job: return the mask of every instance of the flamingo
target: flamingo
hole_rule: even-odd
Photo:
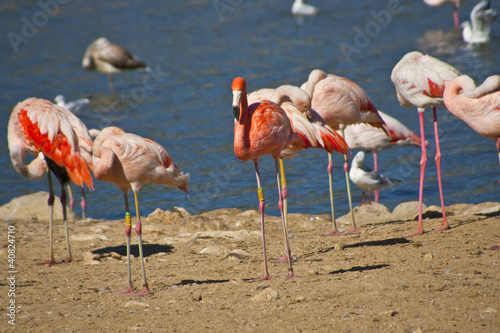
[[[309,74],[308,81],[301,86],[311,97],[311,105],[331,128],[341,131],[343,137],[345,138],[345,126],[358,123],[366,123],[377,128],[381,128],[386,131],[384,122],[380,116],[377,110],[364,90],[358,85],[349,79],[331,74],[326,74],[323,70],[315,69]],[[328,153],[329,161],[327,170],[329,175],[331,210],[334,229],[324,235],[335,235],[339,234],[336,224],[333,201],[332,176],[333,167],[331,154]],[[349,203],[353,224],[353,228],[342,234],[354,234],[359,233],[356,226],[352,206],[352,202],[348,172],[349,171],[347,154],[344,158],[344,169],[348,193]]]
[[[458,15],[458,8],[462,3],[465,0],[424,0],[425,3],[430,6],[440,6],[446,3],[451,3],[453,7],[453,14],[455,26],[455,28],[459,28],[460,27]]]
[[[48,173],[49,193],[48,203],[50,210],[49,232],[50,246],[50,253],[49,260],[40,264],[53,265],[57,263],[67,263],[72,261],[67,218],[66,213],[66,194],[64,185],[71,181],[82,188],[85,183],[90,189],[94,189],[91,175],[92,167],[91,149],[92,141],[86,126],[73,114],[64,108],[56,105],[47,100],[31,97],[17,104],[11,114],[8,126],[8,140],[11,160],[16,171],[26,178],[32,180],[38,180]],[[66,259],[60,262],[55,262],[53,248],[53,212],[54,196],[50,170],[55,175],[61,186],[61,193],[60,200],[62,205],[68,255]],[[37,157],[27,165],[23,161],[26,156],[26,151]]]
[[[293,15],[314,15],[318,13],[319,12],[318,8],[315,7],[311,5],[307,4],[304,3],[303,0],[295,0],[292,6],[292,7],[291,11]]]
[[[424,128],[424,112],[426,107],[433,107],[435,140],[436,142],[436,151],[435,160],[437,168],[439,190],[441,202],[443,219],[443,226],[434,230],[445,230],[449,228],[447,221],[442,190],[441,173],[441,153],[439,144],[438,125],[436,107],[444,105],[443,100],[443,94],[445,87],[451,80],[460,75],[459,71],[450,65],[435,58],[416,51],[405,54],[394,68],[391,75],[391,79],[395,86],[399,103],[406,107],[416,107],[419,113],[421,143],[422,157],[420,163],[421,173],[420,173],[418,222],[417,231],[408,235],[409,236],[423,234],[422,213],[423,187],[426,163],[427,159]]]
[[[470,21],[464,21],[461,26],[462,26],[463,30],[462,32],[463,40],[468,43],[486,43],[490,41],[491,24],[495,20],[498,15],[497,11],[490,8],[491,4],[489,0],[484,0],[477,3],[473,8],[470,15]]]
[[[374,170],[378,172],[378,152],[383,149],[388,149],[394,146],[420,146],[420,137],[395,118],[379,110],[377,111],[384,121],[389,135],[381,129],[363,123],[346,126],[345,131],[345,140],[351,149],[361,149],[367,152],[373,152]],[[379,190],[375,190],[375,202],[378,202],[379,198]]]
[[[369,168],[364,164],[365,152],[360,150],[355,156],[352,162],[352,166],[349,172],[349,176],[352,182],[357,186],[362,189],[362,195],[363,205],[365,202],[365,190],[369,191],[369,199],[367,203],[371,203],[371,192],[376,190],[383,189],[401,182],[400,180],[393,179],[380,174],[377,170],[373,170]]]
[[[120,73],[124,70],[126,70],[146,67],[146,63],[131,53],[120,45],[114,44],[104,37],[100,37],[88,46],[82,60],[82,68],[90,70],[96,70],[101,73],[107,74],[111,92],[114,92],[112,74]]]
[[[298,151],[309,148],[321,148],[326,150],[330,154],[334,151],[344,154],[348,154],[350,150],[344,139],[328,126],[317,112],[311,108],[311,100],[309,95],[299,87],[291,85],[282,85],[275,89],[260,89],[249,94],[248,101],[249,105],[267,100],[273,101],[281,107],[286,113],[291,125],[293,131],[296,135],[290,145],[281,152],[280,159],[281,181],[283,197],[283,208],[285,223],[288,230],[287,207],[287,199],[288,193],[283,163],[283,158],[289,158],[295,156]],[[284,262],[289,259],[286,257],[275,260],[275,262]]]
[[[477,87],[472,79],[466,75],[462,75],[449,82],[445,89],[443,97],[445,105],[450,112],[463,121],[479,134],[485,137],[496,141],[496,145],[500,161],[500,75],[494,75],[487,78],[481,85]]]
[[[125,207],[127,250],[128,289],[119,293],[133,293],[133,289],[131,277],[130,250],[130,239],[132,227],[128,199],[128,193],[131,189],[134,194],[137,221],[135,229],[138,239],[140,257],[143,280],[143,289],[134,295],[146,295],[150,293],[147,281],[142,248],[142,226],[140,217],[138,193],[143,185],[150,182],[167,186],[175,186],[188,193],[187,188],[189,180],[189,174],[182,173],[174,163],[166,150],[156,142],[125,131],[117,127],[106,127],[99,132],[95,139],[92,147],[94,170],[94,176],[97,180],[110,182],[123,192]]]
[[[275,162],[279,200],[279,206],[282,220],[285,243],[285,250],[287,258],[291,258],[283,207],[283,199],[284,195],[280,183],[280,169],[278,161],[283,150],[291,144],[296,135],[293,131],[285,111],[277,103],[267,100],[258,101],[249,106],[246,89],[246,81],[240,77],[236,77],[232,82],[233,102],[233,112],[236,120],[234,128],[234,151],[237,158],[243,161],[253,160],[254,164],[257,182],[259,203],[259,209],[261,217],[261,228],[263,252],[264,270],[263,277],[254,280],[271,280],[268,270],[265,237],[264,218],[265,202],[261,182],[258,163],[261,156],[272,155]],[[285,278],[296,278],[293,272],[291,260],[288,260],[288,274]]]

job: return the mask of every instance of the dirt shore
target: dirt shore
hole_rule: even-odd
[[[357,235],[322,237],[332,226],[328,215],[290,214],[291,246],[295,259],[293,266],[298,279],[285,280],[287,265],[268,262],[272,281],[246,282],[262,275],[262,252],[259,215],[256,211],[221,209],[194,216],[180,207],[164,212],[159,210],[143,218],[146,268],[151,294],[147,296],[133,296],[114,293],[127,287],[124,221],[85,219],[70,223],[73,262],[49,267],[35,264],[48,259],[49,245],[47,221],[29,219],[2,221],[1,260],[3,273],[0,282],[2,332],[424,332],[500,332],[500,251],[490,250],[491,246],[500,245],[500,203],[487,203],[479,205],[453,205],[448,212],[451,229],[410,237],[402,236],[416,229],[416,221],[399,220],[395,216],[379,219],[384,214],[394,214],[381,205],[364,206],[358,209],[356,216],[361,233]],[[277,217],[266,216],[268,256],[274,258],[281,256],[284,249],[281,222]],[[142,282],[136,237],[132,237],[132,278],[135,289],[140,290]],[[56,259],[66,258],[66,246],[62,222],[57,220],[54,233]],[[15,230],[15,274],[9,274],[7,230]],[[441,225],[443,219],[429,212],[423,226],[428,231]],[[14,325],[9,324],[9,304],[14,300],[16,308]],[[8,295],[13,286],[16,297]]]

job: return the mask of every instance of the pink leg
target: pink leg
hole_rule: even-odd
[[[268,272],[267,259],[265,240],[264,214],[265,208],[265,204],[264,197],[262,189],[260,177],[258,165],[258,158],[254,162],[258,188],[259,204],[259,209],[261,217],[261,230],[263,250],[264,268],[264,275],[260,278],[250,280],[253,281],[270,280],[272,279]]]
[[[438,182],[441,204],[442,207],[443,225],[439,228],[434,229],[434,231],[438,231],[445,230],[450,228],[448,224],[445,209],[443,193],[442,187],[441,172],[441,154],[439,142],[438,127],[436,108],[434,106],[433,110],[434,120],[434,126],[436,146],[436,154],[435,158],[437,169]]]
[[[421,138],[421,152],[422,150],[421,157],[420,166],[421,170],[420,174],[419,195],[419,201],[418,220],[417,231],[406,235],[407,236],[419,235],[423,234],[422,210],[423,194],[423,188],[425,172],[425,169],[427,161],[426,147],[425,142],[424,119],[424,109],[419,109],[420,132]]]
[[[65,227],[66,240],[67,246],[68,255],[66,259],[66,260],[59,262],[62,263],[68,263],[72,261],[71,248],[70,249],[69,234],[67,216],[66,206],[67,196],[63,183],[61,183],[61,193],[60,200],[62,207],[63,219]]]
[[[124,194],[125,206],[126,211],[125,215],[126,225],[125,233],[127,238],[127,243],[126,247],[127,255],[127,260],[128,282],[128,287],[126,290],[117,292],[115,293],[122,294],[128,294],[133,293],[133,290],[131,278],[131,271],[130,248],[131,229],[132,229],[131,223],[131,219],[128,201],[128,196],[125,192]]]
[[[376,171],[378,171],[378,159],[377,152],[374,151],[373,153],[374,169]],[[379,194],[380,190],[378,189],[374,191],[375,196],[374,200],[376,201],[374,202],[379,202]]]
[[[459,24],[458,10],[458,6],[455,4],[453,4],[453,13],[455,28],[457,29],[461,27],[460,22]]]
[[[49,260],[45,262],[42,262],[36,264],[38,265],[46,265],[50,266],[56,264],[53,253],[53,210],[54,200],[55,200],[53,188],[51,180],[51,172],[49,169],[48,173],[49,193],[48,201],[48,205],[50,210],[49,229],[50,254]]]
[[[135,230],[138,237],[139,249],[141,265],[142,272],[143,278],[143,288],[141,291],[134,293],[134,295],[143,296],[148,295],[149,293],[149,289],[146,277],[144,261],[143,249],[142,234],[142,224],[140,220],[140,216],[138,213],[137,218],[138,219],[137,224]]]
[[[352,201],[350,188],[349,175],[348,177],[349,169],[349,164],[348,159],[346,154],[344,157],[344,170],[345,174],[348,193],[349,205],[350,210],[353,224],[353,228],[349,230],[342,232],[341,235],[345,235],[358,234],[360,233],[356,226],[355,222],[354,213],[352,206]],[[342,136],[345,137],[345,135]]]
[[[288,265],[289,272],[285,279],[297,278],[293,272],[291,257],[291,252],[289,244],[287,227],[284,214],[283,207],[283,200],[287,198],[288,194],[287,189],[285,186],[282,191],[280,184],[280,172],[279,167],[278,160],[275,161],[276,166],[277,182],[279,198],[279,206],[282,219],[283,233],[284,231],[285,248]],[[284,178],[284,175],[281,176]]]

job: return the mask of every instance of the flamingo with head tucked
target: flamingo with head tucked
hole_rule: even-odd
[[[500,75],[494,75],[487,78],[480,86],[476,87],[473,79],[466,75],[462,75],[450,81],[446,87],[443,97],[444,103],[449,111],[468,125],[479,134],[485,137],[496,141],[496,147],[500,158]]]
[[[158,143],[131,133],[127,133],[117,127],[106,127],[97,134],[92,147],[94,170],[94,175],[97,180],[110,182],[122,191],[125,203],[125,210],[127,245],[128,288],[120,293],[133,293],[131,277],[130,250],[130,239],[132,227],[128,199],[128,192],[133,191],[134,195],[137,220],[135,231],[138,237],[139,250],[143,279],[143,289],[135,295],[145,295],[149,293],[149,288],[146,277],[144,262],[142,240],[142,225],[140,216],[138,192],[144,184],[151,183],[169,186],[175,186],[188,193],[187,189],[189,174],[182,173],[177,167],[166,150]]]
[[[384,122],[365,91],[357,84],[346,78],[330,74],[326,74],[323,70],[315,69],[309,74],[308,81],[303,84],[301,88],[305,90],[311,97],[311,105],[331,128],[341,131],[343,137],[345,138],[344,130],[347,125],[359,123],[366,123],[372,126],[382,129],[386,131]],[[353,212],[349,178],[348,174],[349,170],[348,158],[345,154],[344,163],[344,168],[350,208],[353,225],[352,229],[345,232],[342,234],[350,234],[359,233],[356,226]],[[333,201],[332,176],[332,171],[333,167],[331,154],[329,154],[329,162],[327,170],[329,175],[330,193],[330,199],[334,229],[325,235],[335,235],[339,234],[336,224]]]
[[[92,159],[91,154],[92,140],[86,126],[71,112],[44,99],[29,98],[15,105],[10,117],[8,127],[8,140],[11,160],[16,171],[26,178],[32,180],[41,179],[47,172],[49,184],[49,195],[48,204],[50,208],[49,234],[50,242],[50,259],[42,264],[52,265],[57,263],[54,258],[53,249],[53,214],[54,194],[51,179],[51,171],[61,184],[61,200],[65,228],[68,256],[63,262],[68,262],[72,260],[66,211],[66,192],[64,186],[70,181],[83,188],[84,183],[93,190],[92,178],[90,173],[92,169]],[[37,158],[27,165],[23,162],[27,151]]]
[[[459,71],[450,65],[446,63],[428,55],[424,55],[416,51],[408,53],[397,63],[392,72],[391,79],[396,88],[397,97],[401,105],[408,107],[416,107],[419,113],[422,156],[420,164],[421,169],[419,191],[419,201],[418,224],[417,231],[408,235],[418,235],[423,233],[422,214],[423,187],[427,158],[425,141],[424,122],[424,112],[426,108],[431,107],[433,108],[436,149],[435,161],[437,168],[438,183],[442,209],[443,221],[443,226],[434,230],[444,230],[449,228],[447,221],[444,203],[441,178],[441,153],[439,143],[438,125],[436,107],[444,105],[443,100],[443,93],[447,84],[453,79],[460,75]]]

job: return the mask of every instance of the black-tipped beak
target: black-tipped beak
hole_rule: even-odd
[[[236,120],[237,121],[239,121],[240,111],[240,107],[238,106],[233,106],[233,113]]]

